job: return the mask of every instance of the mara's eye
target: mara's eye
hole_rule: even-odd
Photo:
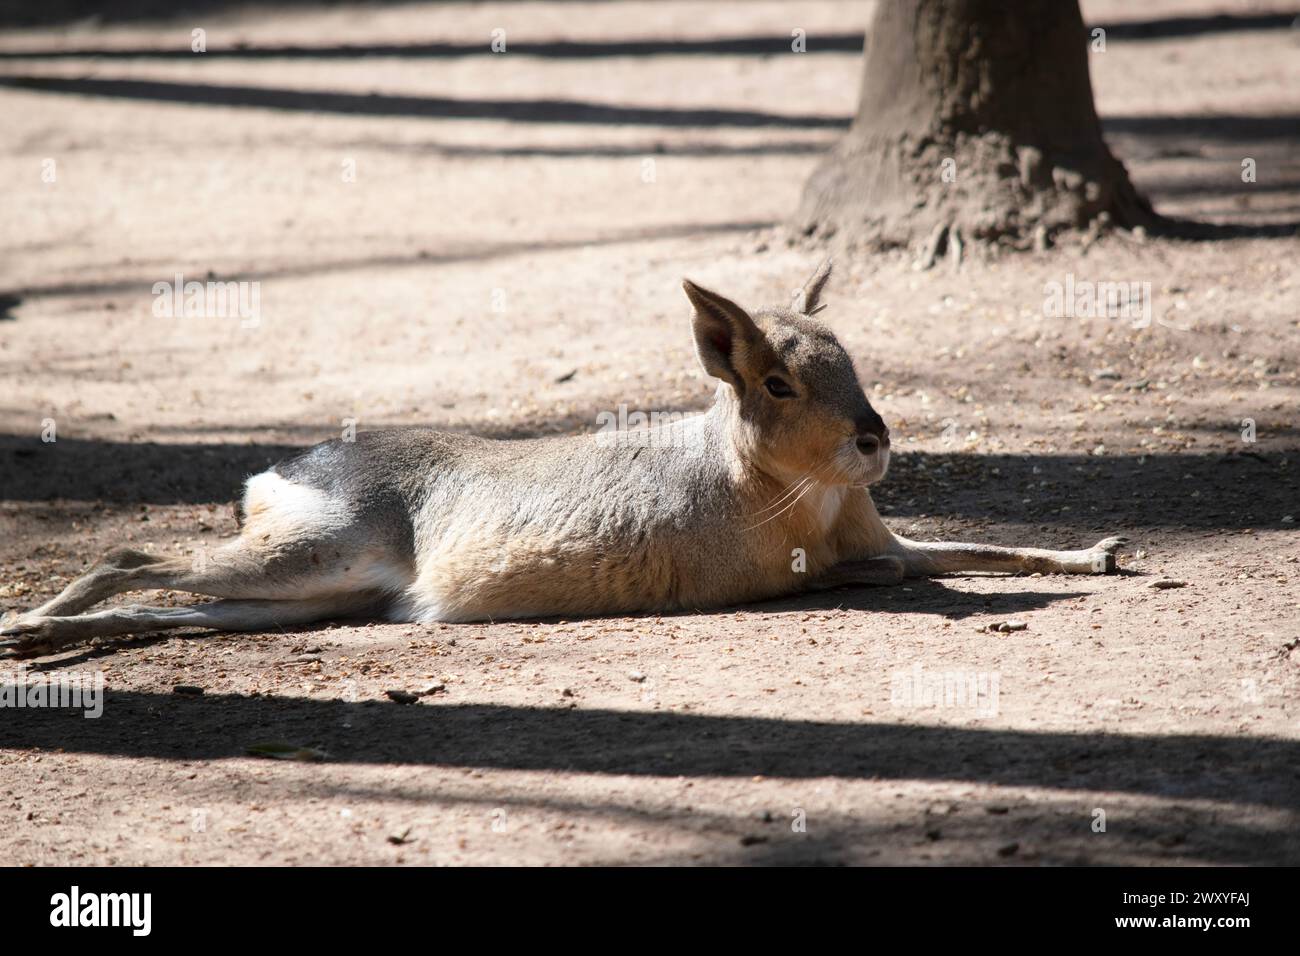
[[[770,376],[765,380],[764,385],[769,394],[776,398],[791,398],[795,396],[795,393],[791,386],[782,379],[776,376]]]

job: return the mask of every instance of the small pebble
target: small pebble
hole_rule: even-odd
[[[413,704],[419,700],[418,695],[402,690],[388,690],[384,692],[388,698],[397,703],[406,705]]]

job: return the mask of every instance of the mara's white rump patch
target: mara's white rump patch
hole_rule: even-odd
[[[375,542],[372,528],[366,527],[346,501],[317,488],[295,483],[269,470],[247,480],[244,494],[245,537],[256,550],[277,554],[282,561],[279,572],[291,583],[293,597],[315,597],[369,591],[399,594],[411,586],[414,571],[408,559]]]
[[[338,500],[319,489],[290,482],[274,472],[267,471],[246,480],[243,505],[247,521],[269,522],[286,530],[309,528],[315,529],[336,527],[347,524],[350,519],[350,513],[344,502]]]

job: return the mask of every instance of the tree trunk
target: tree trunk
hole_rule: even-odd
[[[881,0],[868,35],[858,111],[849,132],[807,181],[796,225],[805,234],[881,248],[928,239],[931,256],[947,242],[974,241],[1043,244],[1062,231],[1105,225],[1150,226],[1160,221],[1104,143],[1094,104],[1089,73],[1089,41],[1076,0]]]

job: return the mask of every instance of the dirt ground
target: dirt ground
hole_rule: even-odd
[[[1084,0],[1086,21],[1108,28],[1107,50],[1091,54],[1097,103],[1113,148],[1163,213],[1242,226],[1240,238],[1191,243],[1124,238],[915,271],[906,253],[842,258],[827,313],[895,438],[896,460],[876,499],[891,526],[911,536],[1068,548],[1127,533],[1117,577],[959,577],[677,616],[473,625],[342,624],[287,633],[147,636],[29,661],[28,677],[104,674],[103,717],[68,709],[0,710],[0,859],[21,864],[576,864],[591,863],[1300,864],[1300,542],[1300,296],[1297,239],[1278,227],[1300,220],[1300,38],[1287,3]],[[0,37],[0,370],[0,610],[39,604],[115,544],[196,555],[232,534],[239,481],[298,447],[357,429],[419,423],[509,437],[593,429],[601,410],[703,409],[713,389],[692,355],[683,275],[749,304],[784,302],[820,256],[780,231],[809,171],[853,111],[867,3],[537,3],[226,10],[165,22],[60,23]],[[260,282],[259,319],[158,317],[152,287],[177,275]],[[1047,314],[1045,288],[1074,281],[1151,283],[1151,322]],[[917,674],[972,677],[997,690],[989,706],[910,699],[900,691]],[[268,740],[325,752],[321,761],[275,761],[247,753]],[[386,690],[433,691],[408,706],[389,701]],[[208,54],[190,53],[192,29],[206,29]],[[806,30],[808,53],[788,51],[793,29]],[[506,29],[506,53],[486,50],[495,28]]]

